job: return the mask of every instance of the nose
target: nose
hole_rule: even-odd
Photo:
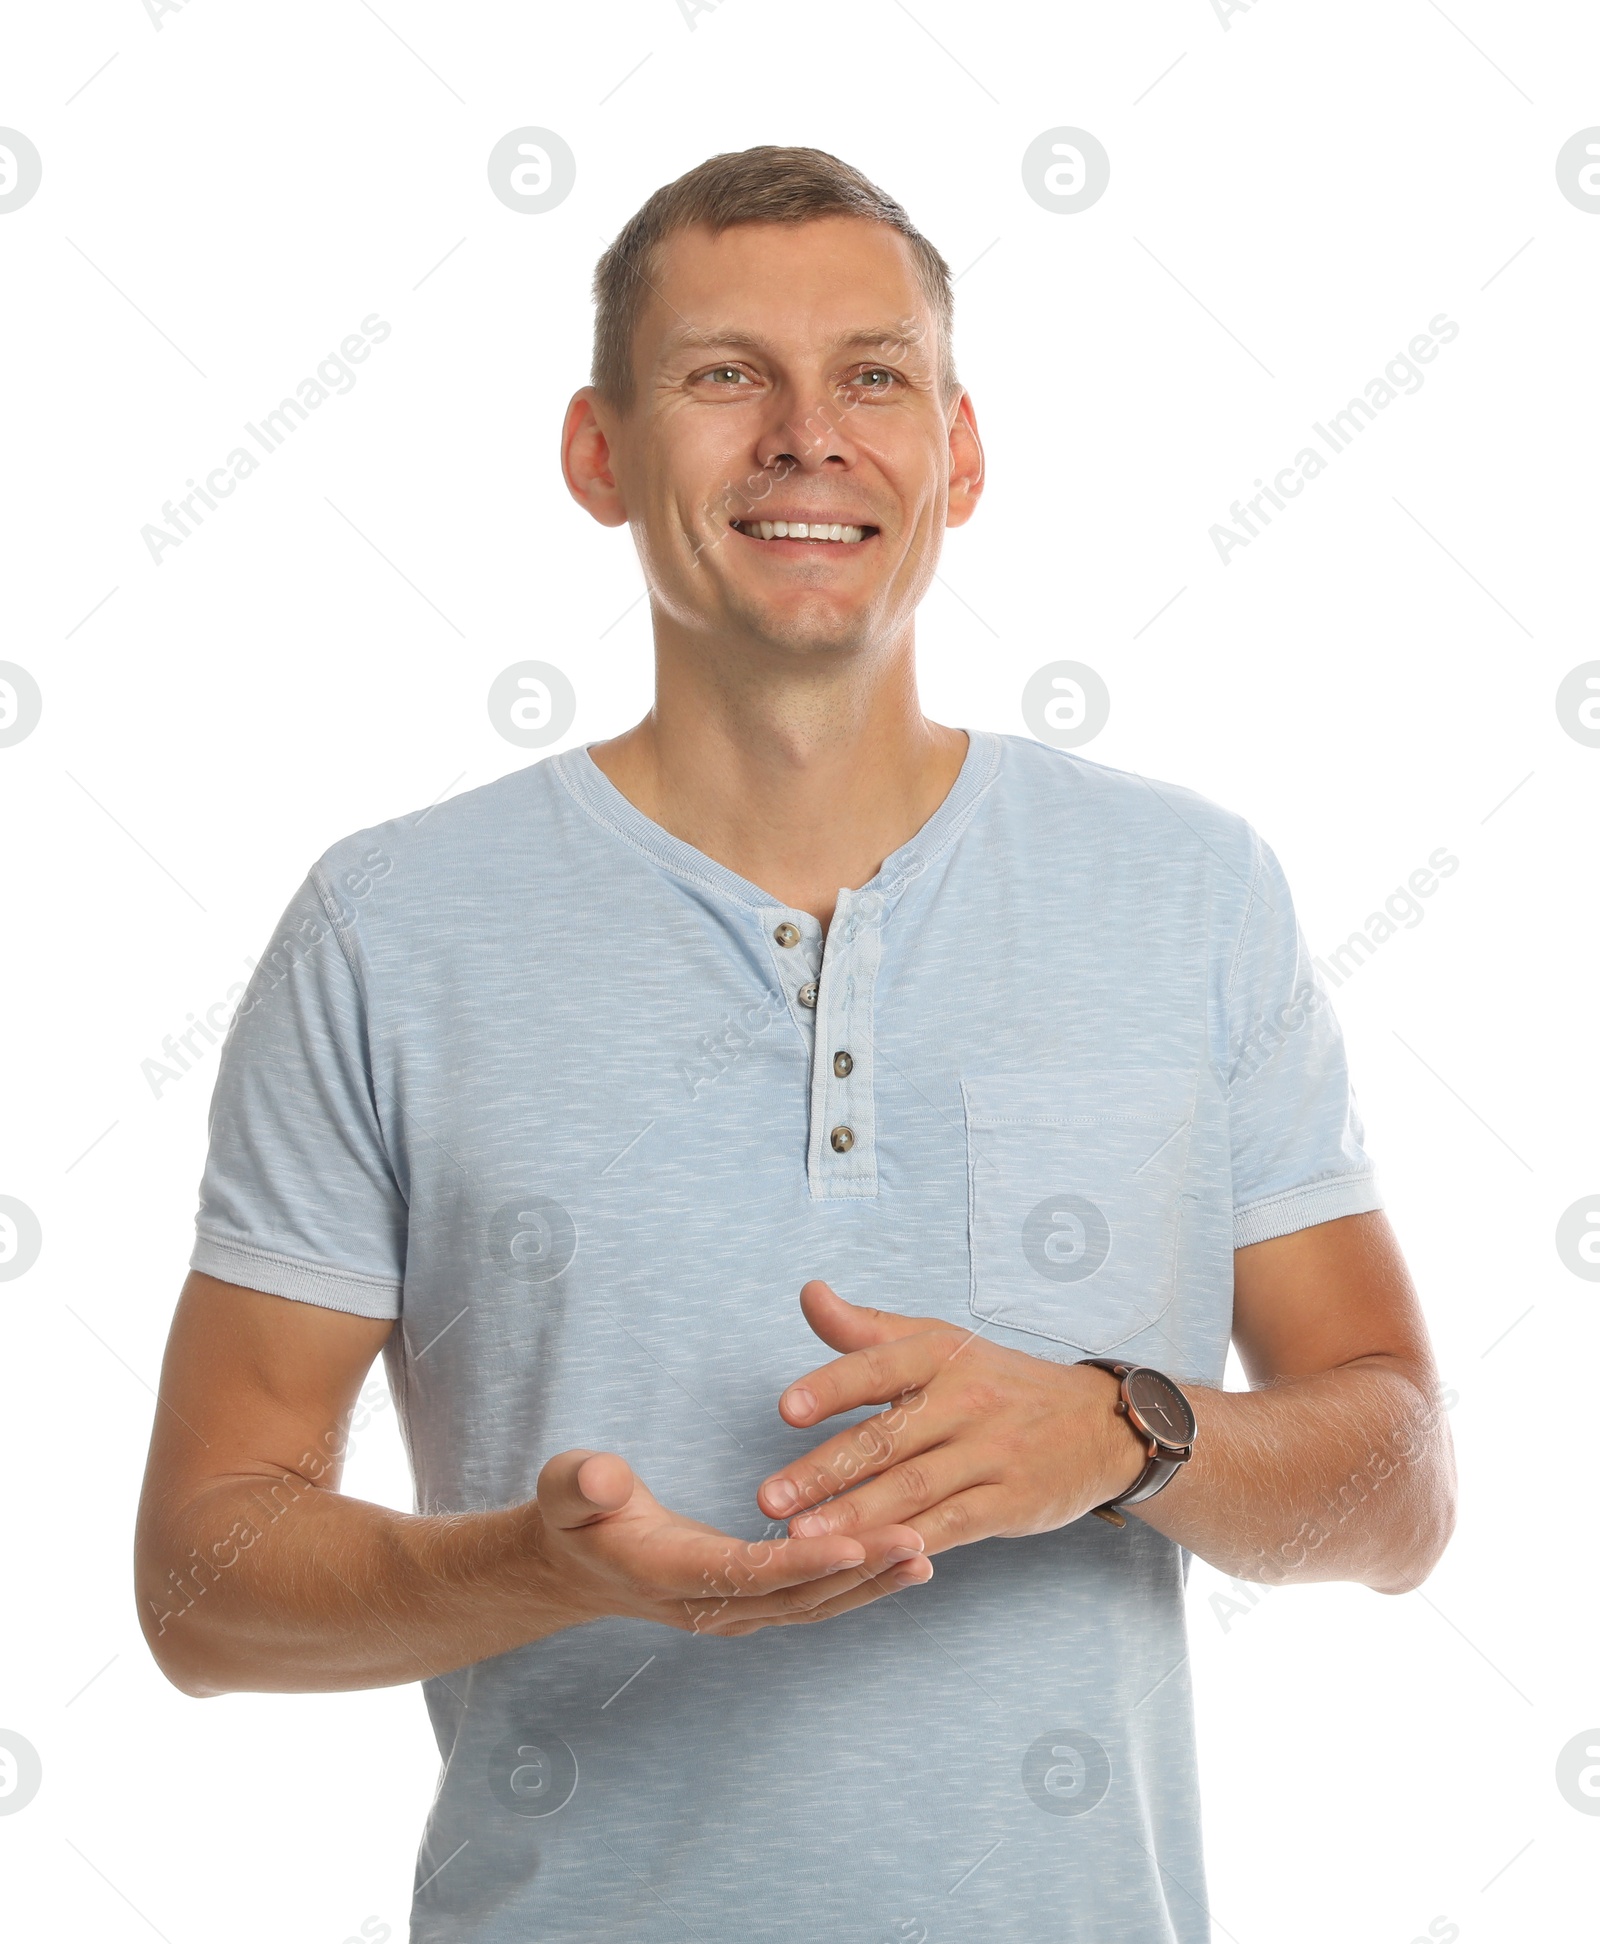
[[[776,401],[779,416],[762,437],[757,458],[762,469],[774,471],[780,478],[794,472],[816,473],[828,468],[846,469],[856,461],[855,449],[846,435],[844,415],[836,402],[819,388],[804,401],[792,393]]]

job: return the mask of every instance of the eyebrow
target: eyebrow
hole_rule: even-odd
[[[734,349],[762,352],[771,350],[770,343],[759,335],[737,327],[712,327],[704,329],[685,324],[668,333],[662,345],[662,359],[670,358],[692,348],[708,351]],[[894,326],[845,332],[831,342],[829,349],[835,351],[875,348],[911,353],[920,347],[923,338]]]

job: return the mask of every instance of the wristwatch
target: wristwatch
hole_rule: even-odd
[[[1092,1508],[1094,1515],[1122,1528],[1127,1523],[1116,1507],[1144,1502],[1163,1489],[1192,1454],[1197,1431],[1195,1416],[1185,1395],[1173,1380],[1157,1370],[1108,1357],[1082,1360],[1119,1378],[1121,1394],[1116,1409],[1147,1445],[1147,1461],[1141,1474],[1125,1492],[1103,1505]]]

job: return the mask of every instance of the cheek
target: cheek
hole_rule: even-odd
[[[948,480],[950,461],[947,446],[919,439],[911,449],[898,448],[884,453],[878,464],[887,484],[890,503],[898,508],[907,533],[916,537],[923,546],[943,530],[949,499]],[[932,557],[919,560],[920,569],[931,577]]]
[[[672,507],[681,525],[702,532],[708,523],[719,525],[771,495],[777,469],[762,469],[761,432],[752,413],[728,407],[700,416],[690,416],[668,425],[658,448],[659,463],[653,470],[657,502]],[[785,442],[777,436],[767,442],[772,452],[784,449]]]
[[[686,576],[695,574],[698,561],[711,544],[722,537],[717,524],[708,516],[704,497],[676,470],[657,465],[643,468],[623,483],[632,539],[647,577],[652,583],[673,582],[684,585]]]

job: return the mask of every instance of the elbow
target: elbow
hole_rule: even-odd
[[[212,1698],[226,1691],[206,1678],[206,1673],[192,1649],[192,1642],[187,1649],[179,1630],[183,1626],[183,1609],[175,1617],[170,1611],[159,1612],[153,1617],[142,1611],[140,1615],[141,1630],[152,1658],[164,1678],[182,1694],[195,1699]]]
[[[157,1665],[169,1683],[186,1697],[196,1699],[216,1698],[228,1690],[207,1684],[196,1673],[169,1659],[163,1659],[157,1656]]]
[[[186,1596],[176,1586],[176,1575],[158,1589],[142,1569],[136,1566],[135,1589],[140,1629],[155,1665],[169,1683],[184,1695],[197,1699],[212,1698],[228,1690],[211,1679],[213,1671],[208,1666],[203,1635],[204,1621],[195,1614],[195,1595]]]
[[[1458,1512],[1458,1492],[1453,1458],[1447,1447],[1443,1453],[1435,1475],[1413,1509],[1403,1543],[1366,1582],[1375,1591],[1393,1596],[1413,1592],[1433,1573],[1455,1532]]]

